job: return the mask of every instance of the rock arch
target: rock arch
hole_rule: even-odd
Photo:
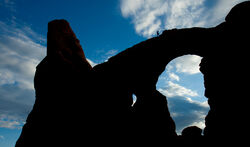
[[[160,36],[149,39],[125,50],[107,61],[92,68],[87,61],[78,40],[68,24],[65,20],[56,20],[49,23],[48,40],[48,55],[37,67],[35,78],[36,100],[33,110],[29,115],[20,137],[15,147],[44,146],[59,146],[67,144],[71,146],[82,144],[112,143],[114,140],[120,143],[130,143],[134,137],[139,142],[148,142],[151,140],[178,144],[174,123],[169,115],[165,96],[156,90],[156,84],[159,76],[164,70],[167,64],[173,59],[179,56],[190,54],[198,55],[203,57],[200,70],[204,74],[205,86],[206,90],[205,95],[208,99],[210,110],[206,120],[206,124],[205,135],[207,143],[213,143],[217,140],[224,141],[221,135],[226,136],[227,141],[245,132],[238,128],[245,122],[236,118],[241,114],[247,115],[243,108],[247,108],[247,104],[238,99],[245,98],[245,93],[241,91],[248,91],[236,77],[249,77],[240,71],[248,66],[248,60],[249,38],[244,36],[250,34],[250,24],[249,19],[250,2],[246,1],[234,7],[226,18],[225,22],[213,28],[204,28],[176,29],[164,31]],[[137,102],[131,107],[133,94],[137,95]],[[237,63],[236,69],[231,68]],[[67,115],[71,119],[64,119]]]

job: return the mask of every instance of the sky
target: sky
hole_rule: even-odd
[[[93,66],[99,63],[105,62],[110,57],[146,39],[156,36],[156,32],[176,28],[205,27],[213,27],[224,21],[225,16],[234,5],[245,0],[110,0],[106,1],[102,0],[45,0],[41,1],[27,0],[0,0],[0,147],[13,147],[20,133],[27,116],[32,109],[35,99],[35,93],[33,84],[33,80],[36,66],[46,55],[46,45],[47,25],[49,21],[56,19],[66,19],[70,24],[76,35],[80,41],[86,56]],[[167,96],[168,104],[171,114],[176,124],[178,134],[184,128],[188,126],[195,125],[201,128],[205,128],[204,119],[209,109],[206,98],[204,96],[203,76],[199,70],[199,64],[202,57],[191,55],[187,55],[173,60],[167,65],[166,69],[160,77],[156,88],[162,93]]]

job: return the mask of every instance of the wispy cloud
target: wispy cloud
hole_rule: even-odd
[[[0,135],[0,140],[2,140],[6,138],[2,135]]]
[[[0,119],[0,127],[3,128],[7,128],[11,129],[20,128],[21,127],[21,123],[17,121],[3,120]]]
[[[208,8],[207,3],[212,2],[208,0],[121,0],[121,4],[120,7],[122,15],[126,18],[131,18],[134,25],[137,33],[145,37],[151,37],[156,34],[157,31],[165,29],[179,28],[194,27],[210,27],[216,25],[224,20],[225,16],[234,5],[245,0],[223,0],[213,1],[214,5]]]
[[[0,39],[1,37],[0,44],[0,53],[1,51],[0,60],[0,84],[12,84],[14,82],[24,89],[33,89],[33,78],[35,71],[36,66],[41,60],[45,55],[46,51],[46,47],[36,42],[42,38],[36,38],[34,34],[35,34],[31,29],[27,29],[27,26],[19,28],[13,27],[6,24],[0,21],[0,32],[1,30]],[[30,34],[33,34],[31,39]],[[35,35],[38,36],[40,35]]]
[[[110,49],[112,50],[108,50],[108,51],[103,54],[105,55],[102,55],[102,58],[104,58],[104,62],[108,61],[109,59],[110,58],[118,53],[118,50],[114,49]]]
[[[118,53],[118,50],[112,49],[108,51],[104,54],[109,57],[112,56],[113,56]]]
[[[176,83],[174,83],[170,81],[168,81],[166,85],[165,86],[165,87],[159,89],[159,91],[168,97],[171,97],[169,98],[176,96],[190,96],[195,97],[193,96],[198,96],[198,93],[190,89],[188,89]]]
[[[209,20],[207,26],[213,26],[219,23],[225,19],[225,17],[231,9],[232,7],[241,2],[245,1],[247,0],[218,0],[214,6],[210,9],[209,10],[208,17],[206,18],[210,18],[207,20]]]
[[[180,80],[179,76],[173,73],[169,73],[169,77],[172,81],[173,80],[179,81]]]
[[[42,59],[45,55],[46,51],[46,47],[42,43],[45,39],[40,35],[35,33],[32,29],[27,26],[19,24],[11,25],[0,21],[0,60],[0,123],[0,127],[11,128],[17,128],[21,126],[25,120],[28,114],[31,109],[34,102],[35,96],[34,91],[33,80],[36,66]]]
[[[15,1],[11,0],[0,0],[0,7],[2,5],[3,6],[10,10],[11,12],[15,12],[16,10],[16,8]]]
[[[160,29],[162,24],[160,17],[167,13],[168,7],[168,3],[162,0],[122,0],[121,3],[121,11],[123,16],[126,17],[131,17],[133,22],[135,26],[135,29],[137,33],[147,37],[152,35],[156,33],[156,31]]]

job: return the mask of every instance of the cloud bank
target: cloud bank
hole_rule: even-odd
[[[172,82],[173,81],[168,81],[165,85],[158,88],[159,91],[166,96],[168,101],[168,105],[171,115],[175,122],[176,123],[177,133],[180,134],[181,132],[185,127],[194,125],[204,129],[205,125],[205,117],[207,114],[209,110],[209,106],[207,102],[208,101],[202,102],[196,101],[191,98],[192,97],[199,97],[198,93],[197,92],[180,85],[180,84]]]
[[[33,84],[33,80],[36,66],[42,59],[45,55],[46,52],[45,47],[40,41],[45,41],[45,38],[34,32],[27,26],[18,24],[13,25],[4,23],[0,21],[0,53],[1,51],[0,58],[0,127],[13,129],[16,128],[20,128],[23,124],[34,103],[35,95]]]
[[[185,127],[194,125],[203,129],[204,129],[205,125],[205,123],[204,121],[206,116],[209,109],[209,107],[207,103],[206,102],[202,103],[201,103],[194,101],[190,98],[178,96],[176,96],[168,99],[168,103],[171,114],[173,118],[176,123],[177,127],[177,133],[180,134],[180,133]]]
[[[179,57],[174,60],[174,66],[176,67],[176,71],[179,73],[183,73],[190,74],[190,75],[200,73],[199,67],[200,69],[199,65],[201,61],[202,57],[194,55],[184,55],[186,56]]]
[[[121,12],[123,17],[131,19],[137,33],[145,37],[151,37],[156,34],[157,31],[168,29],[176,28],[199,27],[209,27],[214,26],[218,24],[223,21],[226,15],[233,6],[238,3],[245,0],[220,0],[216,1],[206,0],[121,0],[120,7]]]

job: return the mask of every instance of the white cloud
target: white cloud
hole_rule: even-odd
[[[205,4],[212,1],[206,0],[121,0],[121,4],[120,7],[122,15],[127,18],[131,18],[134,25],[137,33],[145,37],[152,37],[159,30],[176,28],[199,27],[203,27],[214,26],[218,24],[223,21],[226,15],[233,6],[238,3],[245,0],[220,0],[212,2],[215,3],[212,7],[209,7]]]
[[[109,57],[113,56],[118,53],[118,50],[112,49],[108,51],[104,54]]]
[[[0,127],[3,128],[7,128],[11,129],[20,128],[21,123],[17,121],[2,120],[0,120]]]
[[[192,99],[188,97],[185,97],[186,101],[188,101],[190,103],[195,104],[201,107],[205,108],[209,108],[208,102],[207,101],[203,102],[199,102]],[[205,116],[204,115],[204,117],[205,117]]]
[[[159,91],[165,95],[170,98],[170,97],[179,96],[190,96],[195,97],[193,96],[198,96],[198,93],[190,89],[188,89],[178,84],[171,82],[173,81],[168,81],[166,86],[163,88],[159,88]]]
[[[141,4],[142,6],[144,1],[142,0],[122,0],[121,3],[121,10],[124,17],[127,17],[132,14],[134,15],[138,12],[135,11],[138,11],[139,8],[140,10]]]
[[[211,15],[210,17],[209,24],[211,24],[210,26],[214,26],[212,24],[217,24],[221,22],[223,19],[224,21],[225,16],[228,14],[232,7],[241,2],[245,1],[247,0],[219,0],[215,6],[216,7],[213,7],[210,11],[210,15]]]
[[[118,50],[112,49],[110,51],[109,49],[106,53],[105,51],[104,55],[101,57],[104,58],[104,62],[107,62],[110,58],[118,53]]]
[[[166,72],[170,73],[174,68],[174,67],[171,63],[171,62],[167,65],[166,70]]]
[[[7,84],[9,85],[0,86],[0,127],[11,128],[17,128],[21,127],[24,123],[27,116],[31,110],[34,103],[35,95],[34,90],[25,90],[20,88],[14,84]]]
[[[45,55],[46,51],[45,49],[46,47],[36,42],[37,38],[33,38],[29,37],[29,33],[36,34],[30,30],[32,29],[27,29],[27,26],[25,26],[25,29],[12,27],[0,21],[0,31],[2,31],[0,35],[0,53],[1,51],[0,58],[0,85],[6,84],[10,84],[17,83],[21,88],[26,89],[33,89],[33,78],[35,71],[36,66],[41,60]],[[38,36],[40,35],[35,35]]]
[[[168,105],[170,112],[170,113],[176,124],[176,130],[179,135],[183,129],[189,126],[196,126],[202,128],[200,129],[204,129],[205,125],[205,116],[207,115],[209,108],[209,107],[200,102],[194,101],[190,98],[183,96],[174,96],[168,99]]]
[[[173,80],[179,81],[180,80],[179,76],[173,73],[169,73],[169,77],[172,81]]]
[[[0,127],[9,128],[20,128],[23,124],[23,123],[31,109],[35,99],[35,93],[33,84],[33,80],[37,64],[44,58],[46,51],[46,47],[40,43],[45,41],[44,37],[32,31],[32,29],[27,26],[22,25],[15,23],[15,25],[11,25],[0,21],[0,60]]]
[[[141,34],[146,37],[149,37],[157,32],[160,28],[162,24],[162,21],[158,18],[160,17],[167,12],[168,7],[168,3],[162,0],[122,0],[121,3],[121,11],[123,16],[126,17],[132,17],[133,22],[135,25],[135,29],[138,34]]]
[[[167,14],[166,15],[165,29],[180,28],[187,27],[191,27],[204,25],[203,17],[205,8],[204,4],[205,0],[173,0],[169,2],[169,10]]]
[[[182,56],[175,59],[173,61],[176,68],[177,73],[178,72],[190,74],[195,74],[200,72],[199,67],[200,69],[199,65],[201,61],[202,58],[200,56],[192,55],[184,55],[186,56]]]
[[[204,108],[205,111],[199,111],[197,110],[193,111],[194,115],[198,116],[197,117],[196,121],[195,119],[191,124],[188,125],[191,126],[196,126],[202,129],[204,129],[206,127],[205,122],[205,118],[208,112],[209,106],[204,106],[204,105],[200,103],[196,103],[199,105]]]
[[[98,64],[96,63],[91,60],[87,58],[86,60],[87,60],[92,67],[96,66]]]
[[[196,126],[202,129],[204,129],[206,125],[205,126],[205,122],[200,120],[200,121],[193,122],[190,126]],[[205,118],[204,116],[203,121]]]

